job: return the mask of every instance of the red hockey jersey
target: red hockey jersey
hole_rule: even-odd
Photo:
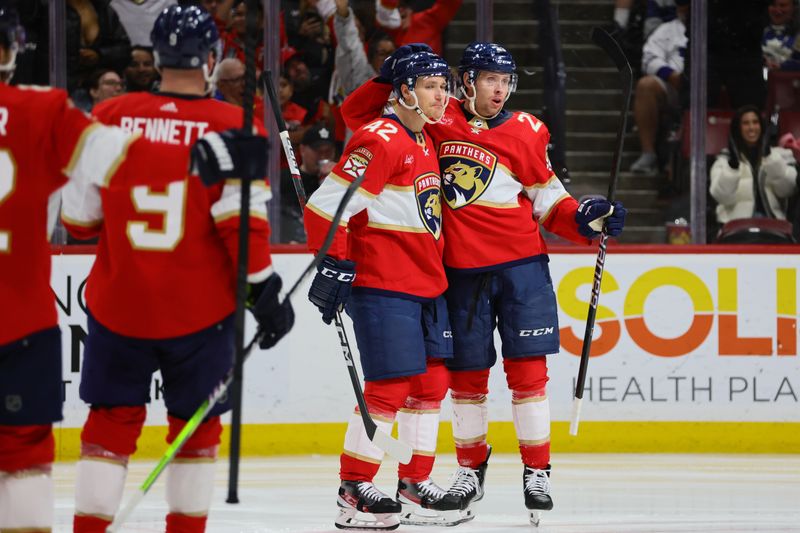
[[[447,267],[460,269],[489,270],[546,253],[546,246],[539,230],[540,223],[548,230],[577,243],[588,244],[589,240],[578,233],[575,217],[578,202],[569,195],[552,170],[546,151],[549,138],[547,127],[533,115],[521,112],[504,112],[488,122],[466,112],[460,99],[451,98],[441,122],[425,127],[436,142],[443,184],[444,226],[447,239],[444,260]],[[349,127],[356,127],[374,115],[391,90],[391,86],[371,81],[361,86],[344,102],[343,111]]]
[[[156,146],[132,146],[128,154],[126,168],[107,180],[71,183],[64,189],[62,218],[70,231],[81,238],[100,234],[97,257],[87,284],[86,298],[89,309],[100,323],[118,334],[140,338],[171,338],[197,331],[210,325],[233,312],[235,305],[235,266],[238,248],[240,185],[235,179],[213,187],[205,187],[196,176],[188,176],[188,152],[197,137],[206,132],[242,126],[242,109],[215,100],[162,94],[131,93],[104,102],[94,110],[101,121],[163,143]],[[266,182],[252,183],[250,218],[249,282],[263,281],[272,271],[266,205],[271,195]],[[182,147],[183,158],[169,158],[171,145]]]
[[[305,212],[305,225],[310,249],[316,252],[322,244],[338,206],[348,186],[362,175],[364,180],[346,207],[335,241],[328,254],[340,259],[345,257],[355,261],[357,276],[353,285],[425,299],[441,295],[447,285],[442,262],[443,248],[441,206],[441,183],[435,151],[430,137],[425,134],[416,134],[405,128],[395,115],[386,115],[356,130],[338,164],[309,199]]]
[[[76,179],[83,178],[89,173],[105,175],[123,155],[127,145],[119,131],[114,135],[72,105],[64,91],[40,87],[13,87],[0,82],[0,346],[16,340],[29,334],[58,325],[55,301],[50,285],[51,252],[47,237],[48,197],[66,182],[66,176]]]

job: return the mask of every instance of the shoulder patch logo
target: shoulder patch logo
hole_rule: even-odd
[[[441,144],[439,150],[439,163],[443,180],[443,189],[446,202],[453,209],[457,209],[473,203],[481,196],[488,186],[493,176],[497,163],[497,156],[484,148],[472,143],[457,141],[449,141]]]
[[[343,172],[355,179],[360,178],[366,170],[369,163],[372,158],[372,154],[366,147],[356,147],[350,154],[342,167]]]
[[[441,237],[441,217],[442,213],[441,202],[441,179],[439,175],[431,172],[422,175],[416,178],[414,182],[414,187],[419,213],[424,226],[433,236],[437,240]]]

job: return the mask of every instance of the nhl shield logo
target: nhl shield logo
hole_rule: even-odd
[[[22,407],[22,397],[19,395],[5,395],[5,409],[7,412],[16,413],[20,411]]]
[[[486,149],[471,143],[456,141],[442,143],[439,150],[439,162],[443,180],[443,189],[446,202],[453,209],[457,209],[473,203],[481,196],[488,186],[493,176],[497,163],[497,157]]]
[[[426,173],[416,178],[414,182],[414,188],[416,196],[419,213],[424,227],[438,240],[441,234],[441,194],[440,190],[441,180],[439,176],[435,173]]]

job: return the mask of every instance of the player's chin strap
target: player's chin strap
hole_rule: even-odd
[[[436,124],[441,121],[444,115],[444,112],[439,119],[432,119],[426,115],[419,105],[418,98],[414,91],[410,90],[409,92],[413,98],[413,104],[407,104],[402,97],[402,95],[398,95],[397,102],[406,109],[415,111],[427,124]],[[445,110],[448,104],[450,96],[448,91],[444,100],[443,107]]]
[[[503,109],[502,107],[497,113],[489,117],[484,116],[479,113],[476,108],[475,105],[477,90],[473,82],[469,81],[469,86],[472,90],[473,95],[471,97],[464,86],[460,87],[460,90],[466,101],[465,103],[468,111],[472,114],[486,121],[493,119],[501,113]],[[506,96],[505,101],[507,101],[510,95],[510,91]]]

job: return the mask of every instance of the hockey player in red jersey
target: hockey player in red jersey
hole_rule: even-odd
[[[396,501],[372,484],[384,454],[370,441],[357,412],[350,417],[341,458],[337,527],[343,529],[395,529],[401,522],[453,525],[460,520],[460,498],[450,496],[430,479],[435,453],[440,404],[449,384],[443,360],[452,356],[452,341],[443,293],[447,285],[442,260],[440,180],[435,150],[422,126],[439,120],[447,104],[449,71],[444,60],[430,52],[410,53],[397,62],[391,56],[382,72],[395,90],[382,116],[356,130],[336,167],[309,200],[304,216],[310,249],[318,250],[345,190],[358,177],[364,180],[347,206],[338,233],[311,286],[308,298],[319,308],[327,324],[345,303],[348,315],[352,318],[366,383],[364,394],[371,417],[387,433],[397,418],[399,438],[415,450],[410,464],[400,466]]]
[[[449,360],[451,397],[454,409],[453,428],[459,466],[449,493],[464,498],[467,504],[480,500],[491,448],[487,444],[488,419],[486,403],[489,371],[497,359],[492,335],[497,327],[502,340],[503,365],[512,395],[512,411],[522,459],[525,503],[533,523],[538,523],[541,511],[553,508],[550,493],[550,416],[546,390],[547,376],[546,355],[559,353],[557,309],[541,227],[576,243],[587,244],[598,235],[604,222],[610,237],[620,234],[624,224],[625,210],[621,203],[593,197],[580,203],[569,195],[553,172],[547,154],[548,128],[532,114],[504,110],[504,104],[517,85],[513,57],[500,45],[475,41],[465,49],[458,69],[463,100],[452,99],[441,122],[425,126],[436,142],[443,182],[445,250],[449,287],[446,293],[454,339],[454,358]],[[357,89],[341,109],[350,129],[372,118],[390,88],[376,79]],[[468,507],[463,518],[475,516]]]
[[[162,79],[160,94],[134,93],[106,101],[94,110],[101,121],[164,143],[160,148],[129,153],[139,164],[109,180],[95,178],[71,183],[64,189],[62,218],[73,235],[82,238],[100,234],[97,256],[85,289],[88,328],[79,395],[92,407],[81,435],[81,457],[77,465],[74,532],[104,532],[119,506],[126,475],[126,467],[144,423],[152,374],[161,370],[169,427],[167,442],[172,442],[190,417],[232,366],[234,346],[235,270],[238,243],[240,180],[232,179],[207,187],[178,162],[163,156],[166,148],[183,147],[186,152],[200,134],[210,158],[236,137],[208,133],[242,125],[242,109],[205,97],[219,38],[212,17],[198,7],[170,6],[157,17],[151,36]],[[204,532],[214,484],[214,464],[222,430],[219,415],[229,408],[228,402],[217,404],[167,468],[166,497],[169,510],[166,519],[166,532]],[[269,332],[260,345],[268,348],[287,332],[294,320],[290,304],[277,304],[281,282],[271,265],[266,204],[271,195],[260,168],[252,186],[253,192],[249,210],[250,222],[248,278],[259,324]],[[230,163],[225,155],[219,162]]]

